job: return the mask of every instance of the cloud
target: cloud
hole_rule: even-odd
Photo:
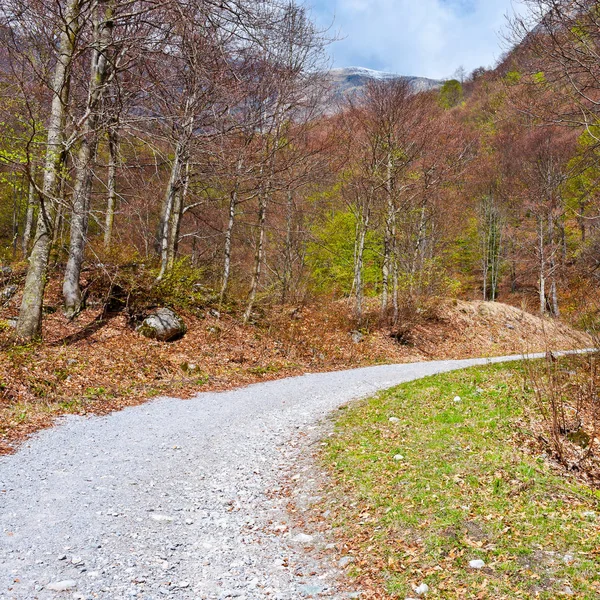
[[[501,34],[506,28],[506,15],[514,12],[513,0],[312,0],[314,16],[321,26],[333,24],[332,32],[338,32],[343,39],[334,43],[330,49],[335,66],[361,66],[403,74],[442,78],[451,76],[460,65],[468,71],[480,66],[491,66],[500,57],[506,46]]]

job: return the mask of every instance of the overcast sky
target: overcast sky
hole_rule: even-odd
[[[329,47],[335,67],[359,66],[401,74],[441,78],[452,76],[458,67],[462,66],[469,72],[480,66],[492,66],[506,48],[501,32],[506,30],[506,15],[519,8],[518,1],[512,0],[305,0],[313,9],[313,15],[321,26],[333,24],[332,31],[344,38]]]

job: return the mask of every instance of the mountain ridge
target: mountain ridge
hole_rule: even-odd
[[[336,95],[344,95],[358,93],[366,86],[369,81],[384,81],[403,80],[407,81],[415,93],[429,91],[433,89],[437,89],[443,85],[443,81],[417,76],[409,76],[393,73],[375,70],[363,67],[352,66],[331,69],[328,73],[331,82],[336,92]]]

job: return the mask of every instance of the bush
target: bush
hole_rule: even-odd
[[[533,389],[537,407],[542,419],[543,432],[539,437],[552,456],[568,469],[582,472],[594,479],[600,478],[600,371],[598,364],[598,355],[583,357],[570,357],[558,359],[548,352],[545,361],[526,364],[526,385]]]

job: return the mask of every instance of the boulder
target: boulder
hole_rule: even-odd
[[[146,337],[160,341],[172,341],[181,338],[186,333],[187,328],[183,320],[173,310],[166,308],[161,308],[154,313],[148,316],[136,330]]]

